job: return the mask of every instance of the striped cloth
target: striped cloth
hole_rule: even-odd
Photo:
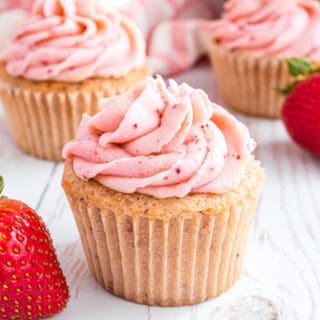
[[[19,9],[23,10],[27,10],[27,11],[31,9],[33,1],[31,0],[0,0],[0,9],[1,11],[15,9],[19,8]]]
[[[145,36],[147,44],[147,52],[150,66],[153,72],[165,75],[177,73],[185,70],[191,67],[206,51],[206,43],[205,28],[207,21],[216,17],[220,11],[223,0],[163,0],[159,1],[151,0],[99,0],[113,9],[117,9],[135,21],[142,31]],[[7,10],[17,9],[30,10],[33,0],[0,0],[0,10],[4,11],[2,17],[10,13]],[[11,29],[14,20],[11,12]],[[8,28],[0,28],[8,34]],[[19,11],[15,11],[18,20]]]

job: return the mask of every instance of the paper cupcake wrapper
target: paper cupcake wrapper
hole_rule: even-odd
[[[92,115],[99,111],[99,105],[98,100],[102,97],[114,96],[123,92],[147,76],[148,72],[145,66],[141,71],[137,70],[127,77],[108,81],[104,84],[102,79],[96,79],[97,89],[83,87],[76,88],[72,85],[66,84],[62,89],[56,90],[50,90],[50,84],[41,86],[39,82],[39,90],[32,81],[30,87],[27,80],[21,80],[23,85],[15,85],[13,78],[6,75],[5,79],[0,79],[0,93],[9,124],[16,143],[21,150],[36,157],[47,160],[58,161],[62,160],[61,155],[63,146],[69,141],[74,138],[83,113]],[[95,80],[90,80],[90,86],[94,86]],[[8,77],[11,82],[6,82]]]
[[[227,210],[215,215],[205,214],[199,215],[192,212],[184,212],[183,216],[166,219],[154,219],[142,216],[131,215],[126,208],[98,207],[90,207],[82,200],[83,196],[67,194],[72,209],[77,223],[83,246],[90,270],[96,281],[108,291],[122,298],[142,304],[166,306],[180,306],[198,303],[217,296],[226,291],[240,276],[247,241],[261,187],[261,176],[249,195],[244,195]]]
[[[247,114],[265,117],[277,118],[280,117],[282,107],[285,97],[275,89],[283,87],[293,80],[290,75],[284,60],[275,58],[255,57],[249,53],[236,51],[232,51],[212,42],[209,50],[209,54],[217,81],[219,89],[225,104],[229,107]]]
[[[15,142],[21,150],[38,158],[56,161],[60,161],[62,148],[66,142],[74,138],[75,134],[83,113],[93,114],[98,111],[98,99],[103,95],[98,93],[51,93],[35,92],[18,88],[12,89],[9,88],[0,90],[3,103]]]

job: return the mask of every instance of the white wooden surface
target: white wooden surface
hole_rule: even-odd
[[[251,236],[242,277],[235,286],[222,296],[216,299],[199,305],[176,308],[160,308],[143,306],[124,301],[111,295],[100,288],[90,276],[73,218],[60,184],[63,164],[37,160],[21,153],[15,146],[9,131],[3,112],[0,106],[0,172],[6,179],[6,195],[23,200],[38,211],[50,229],[64,271],[71,290],[71,299],[64,312],[54,317],[53,320],[127,320],[267,320],[271,319],[288,320],[320,320],[320,160],[305,153],[290,141],[280,121],[252,118],[239,115],[240,119],[248,126],[252,135],[258,143],[256,154],[266,168],[267,178]],[[175,78],[179,81],[188,81],[192,86],[204,88],[213,100],[220,101],[209,65],[203,62],[194,69]]]

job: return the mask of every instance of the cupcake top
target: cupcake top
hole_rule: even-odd
[[[295,56],[299,56],[311,59],[320,56],[320,3],[314,0],[231,0],[225,4],[222,18],[213,22],[210,27],[212,37],[224,47],[231,49],[237,49],[249,51],[258,55],[286,57]]]
[[[16,34],[10,47],[6,52],[3,57],[7,72],[13,76],[20,76],[33,80],[54,80],[66,82],[77,82],[94,77],[121,77],[133,69],[143,66],[145,62],[145,44],[142,34],[128,19],[116,12],[108,11],[95,1],[81,0],[37,0],[34,5],[31,16]]]
[[[247,128],[221,107],[211,102],[202,90],[192,88],[185,83],[180,85],[171,80],[168,88],[161,77],[148,79],[120,96],[101,100],[102,111],[92,117],[84,115],[78,130],[76,139],[65,145],[63,152],[63,158],[72,160],[73,168],[76,175],[85,180],[94,179],[109,189],[124,193],[139,193],[153,196],[157,198],[182,197],[194,193],[223,193],[237,186],[254,147],[254,143],[250,138]]]

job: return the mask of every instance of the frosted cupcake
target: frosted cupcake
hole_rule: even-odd
[[[172,80],[167,88],[161,77],[155,79],[149,78],[135,88],[112,100],[102,100],[103,110],[92,117],[85,115],[79,127],[76,139],[68,143],[63,150],[63,156],[66,160],[62,184],[74,214],[92,275],[105,289],[116,295],[135,302],[151,305],[178,306],[198,303],[223,293],[239,278],[248,236],[264,177],[263,170],[251,154],[254,144],[246,128],[225,110],[210,101],[204,91],[191,88],[186,84],[178,85]]]
[[[60,160],[63,145],[74,137],[83,113],[93,114],[98,111],[98,99],[104,96],[113,96],[121,93],[148,75],[145,52],[145,43],[142,35],[134,25],[120,14],[108,11],[93,1],[79,0],[41,0],[35,2],[30,18],[17,32],[11,45],[3,56],[0,66],[0,93],[14,138],[18,146],[25,152],[40,158],[52,160]]]
[[[231,0],[225,4],[224,13],[221,19],[213,22],[210,27],[210,47],[209,51],[214,70],[222,96],[226,105],[243,112],[254,115],[270,117],[279,117],[284,97],[278,93],[276,89],[284,86],[291,81],[285,59],[295,56],[303,57],[308,60],[319,60],[320,56],[320,3],[314,0],[292,0],[288,1],[278,0]]]

